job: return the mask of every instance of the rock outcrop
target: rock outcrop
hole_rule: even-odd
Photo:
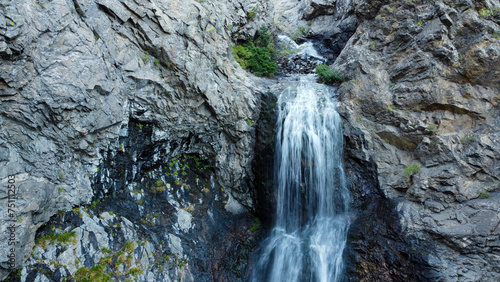
[[[202,226],[209,221],[230,223],[229,218],[249,218],[248,209],[254,208],[249,190],[255,123],[259,115],[259,96],[247,75],[232,58],[230,46],[233,41],[250,38],[267,17],[267,1],[200,1],[56,0],[52,1],[5,1],[0,4],[0,100],[0,160],[1,164],[0,279],[8,274],[8,220],[15,218],[14,268],[18,269],[32,252],[36,230],[59,211],[69,211],[75,207],[121,196],[124,202],[136,205],[102,208],[91,207],[95,216],[85,215],[82,225],[76,225],[76,245],[66,250],[77,248],[82,256],[79,265],[58,256],[59,248],[35,251],[33,258],[68,266],[63,277],[74,275],[77,267],[89,267],[102,257],[100,242],[115,253],[123,244],[108,227],[121,221],[126,240],[135,238],[132,234],[140,229],[141,221],[159,212],[164,217],[177,216],[179,223],[188,222],[193,213],[201,212],[192,225],[210,231],[197,233],[197,238],[206,243],[218,241],[202,236],[218,236],[227,242],[240,242],[233,231],[221,232]],[[163,239],[171,254],[193,238],[184,233],[196,233],[188,227],[166,231],[171,240]],[[17,196],[9,219],[7,183],[10,175],[14,176]],[[192,168],[169,166],[175,156],[181,155],[191,162]],[[141,207],[141,202],[153,205],[160,195],[168,199],[163,207]],[[150,238],[144,249],[148,256],[159,244]],[[77,247],[88,243],[86,235],[99,237],[95,247]],[[105,213],[128,209],[136,214],[120,213],[119,220]],[[212,267],[225,258],[221,254],[204,262]],[[138,130],[149,133],[149,137],[134,139]],[[154,271],[149,270],[138,276],[144,281]],[[140,254],[129,253],[136,259],[145,263]],[[201,162],[208,167],[199,170],[194,164]],[[185,276],[197,276],[184,267]],[[155,181],[165,181],[165,185],[154,187]],[[210,245],[204,248],[209,253],[217,247]],[[166,224],[156,216],[154,224]],[[142,228],[142,234],[146,235],[151,228]],[[178,174],[187,173],[185,182]]]
[[[369,237],[389,238],[388,242],[394,242],[394,235],[380,233],[377,227],[352,233],[366,235],[352,239],[354,248],[360,247],[365,254],[357,255],[357,276],[364,281],[373,281],[373,276],[386,277],[385,281],[411,278],[426,281],[497,281],[500,277],[500,203],[499,199],[500,183],[500,118],[499,96],[500,60],[500,3],[496,1],[437,1],[383,1],[377,10],[362,9],[362,4],[354,3],[360,24],[332,67],[344,72],[347,80],[340,88],[348,132],[347,162],[369,171],[380,187],[366,190],[355,188],[357,199],[381,198],[390,199],[392,204],[387,213],[394,212],[400,224],[399,241],[406,242],[406,247],[393,244],[392,251],[382,252],[376,248],[366,248],[365,242],[372,240],[377,247],[377,240]],[[393,258],[420,266],[420,277],[391,271]],[[386,267],[370,267],[375,262]],[[358,181],[354,186],[367,186]]]

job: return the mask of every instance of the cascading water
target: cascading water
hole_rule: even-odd
[[[350,202],[350,193],[347,189],[342,158],[343,147],[342,122],[336,110],[336,104],[331,87],[316,83],[303,77],[297,85],[291,87],[281,94],[278,100],[279,112],[277,123],[277,131],[275,165],[275,183],[277,195],[277,207],[276,224],[270,235],[262,244],[259,257],[252,274],[252,281],[329,281],[342,281],[344,265],[342,256],[346,243],[347,232],[349,225],[348,206]]]

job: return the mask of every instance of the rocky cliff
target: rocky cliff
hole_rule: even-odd
[[[371,282],[371,272],[383,273],[388,281],[398,277],[390,264],[395,256],[421,266],[419,281],[497,281],[500,277],[500,203],[499,198],[500,176],[500,95],[500,3],[496,1],[373,1],[370,7],[360,3],[354,5],[353,10],[361,22],[333,66],[345,73],[347,80],[340,88],[348,130],[348,162],[353,167],[372,167],[371,172],[379,187],[375,190],[355,189],[358,200],[376,198],[370,191],[378,191],[381,198],[389,199],[400,225],[399,240],[394,240],[395,236],[374,226],[366,236],[357,231],[352,246],[370,252],[384,240],[406,242],[407,248],[395,244],[382,255],[368,257],[358,256],[358,274]],[[370,268],[370,262],[382,262],[382,268]],[[358,177],[354,168],[351,175]]]
[[[496,0],[472,1],[463,0],[445,1],[283,0],[169,1],[153,0],[0,1],[0,160],[1,191],[0,198],[0,278],[5,278],[11,271],[23,281],[132,279],[142,281],[245,281],[248,259],[258,239],[261,224],[255,213],[268,225],[273,202],[272,183],[272,128],[274,96],[281,84],[271,79],[258,79],[242,70],[232,57],[230,45],[252,38],[263,24],[300,42],[311,39],[335,70],[343,72],[347,80],[339,88],[346,139],[346,165],[354,197],[355,219],[349,236],[348,271],[351,281],[495,281],[500,279],[499,120],[500,3]],[[16,197],[9,197],[8,184],[16,186]],[[8,238],[14,238],[16,244],[13,249]]]
[[[233,250],[236,257],[243,242],[254,234],[248,228],[254,224],[247,211],[254,208],[249,192],[255,125],[259,111],[259,96],[246,74],[233,60],[230,47],[233,41],[250,38],[267,17],[267,3],[260,1],[174,1],[56,0],[52,1],[4,1],[0,2],[1,64],[0,70],[1,180],[1,278],[6,278],[8,267],[19,269],[30,255],[29,268],[24,268],[21,277],[29,281],[38,275],[56,278],[73,276],[80,269],[87,274],[105,257],[113,256],[99,265],[120,279],[133,276],[141,280],[165,280],[193,276],[192,265],[209,278],[217,279],[230,266],[222,265],[226,252]],[[15,219],[16,230],[12,233],[17,243],[13,249],[14,264],[9,266],[8,219]],[[16,187],[15,208],[8,211],[8,175],[13,176]],[[53,234],[67,234],[73,244],[63,244]],[[125,244],[133,245],[124,260],[121,253]],[[52,217],[48,227],[39,228]],[[134,267],[143,270],[130,273]],[[200,263],[189,262],[196,257]],[[38,243],[34,240],[38,229]],[[42,244],[49,238],[50,244]]]

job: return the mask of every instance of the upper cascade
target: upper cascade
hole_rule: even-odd
[[[315,48],[313,43],[309,41],[299,44],[289,37],[285,35],[278,35],[277,40],[277,49],[279,50],[280,56],[278,60],[278,66],[282,73],[287,74],[307,74],[314,73],[315,66],[324,63],[328,60],[320,55]]]

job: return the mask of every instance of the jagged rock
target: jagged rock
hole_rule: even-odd
[[[360,189],[358,198],[370,198],[370,191],[381,191],[381,196],[392,200],[394,204],[389,209],[397,212],[395,216],[402,226],[401,231],[390,232],[381,236],[391,238],[399,232],[409,248],[395,244],[395,253],[406,261],[421,267],[416,273],[423,276],[413,276],[408,273],[391,273],[391,269],[373,274],[369,272],[373,265],[390,262],[389,256],[382,259],[356,253],[360,264],[353,267],[358,279],[372,280],[383,275],[387,280],[408,279],[440,281],[495,281],[500,279],[498,264],[500,235],[498,229],[500,210],[497,204],[500,190],[500,169],[497,164],[500,159],[499,126],[498,72],[500,44],[495,32],[499,27],[494,9],[500,7],[498,0],[476,3],[468,1],[438,1],[431,4],[418,1],[398,1],[389,3],[375,2],[378,8],[358,9],[361,23],[334,64],[335,69],[343,70],[347,80],[340,89],[346,121],[362,138],[355,139],[348,134],[350,171],[355,172],[357,163],[370,165],[375,171],[370,172],[377,178],[380,188]],[[383,245],[374,252],[388,254]],[[363,241],[356,241],[355,246],[365,246]],[[363,8],[368,3],[354,4]],[[360,234],[353,229],[353,235]]]
[[[250,163],[252,158],[254,126],[246,121],[259,118],[259,98],[246,74],[231,58],[230,41],[251,38],[267,17],[267,1],[233,1],[229,3],[214,1],[165,1],[55,0],[51,1],[18,1],[0,4],[0,56],[2,61],[0,71],[0,112],[1,178],[3,187],[7,185],[8,175],[15,175],[18,195],[14,217],[20,219],[16,232],[15,268],[21,267],[34,245],[34,235],[39,226],[60,210],[67,210],[124,189],[138,178],[149,165],[161,165],[165,159],[181,153],[196,155],[212,165],[215,184],[233,196],[232,206],[243,205],[248,209],[254,209],[248,185],[252,177]],[[130,124],[150,125],[155,134],[143,144],[136,144],[129,138]],[[2,217],[0,241],[2,252],[0,279],[7,275],[7,218]],[[132,147],[141,147],[152,160],[145,163],[140,154],[116,158]],[[7,189],[1,189],[1,213],[7,216]],[[125,177],[118,179],[120,168],[107,159],[127,165]],[[95,174],[98,186],[92,190],[91,180]],[[120,140],[131,142],[124,145]]]
[[[267,227],[271,224],[273,207],[272,176],[273,100],[284,84],[255,78],[243,71],[231,57],[231,42],[250,40],[264,23],[300,41],[311,39],[322,53],[336,69],[344,71],[347,81],[339,89],[346,132],[346,166],[354,196],[353,224],[349,235],[348,272],[352,281],[394,280],[455,281],[499,280],[499,213],[499,103],[500,17],[498,0],[466,1],[319,1],[313,0],[233,1],[54,0],[0,2],[0,184],[5,188],[14,174],[17,193],[15,213],[8,212],[8,189],[0,189],[0,279],[8,275],[8,220],[11,213],[16,225],[15,269],[24,266],[19,274],[22,281],[57,281],[94,270],[120,280],[161,281],[245,280],[245,267],[261,227],[248,211],[257,212]],[[281,62],[282,69],[308,74],[315,66],[295,57]],[[61,242],[61,234],[70,236],[68,242]]]

